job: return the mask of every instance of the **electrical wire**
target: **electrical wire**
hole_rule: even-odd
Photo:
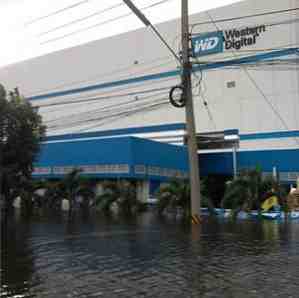
[[[121,102],[119,102],[115,104],[110,104],[102,106],[96,109],[94,108],[90,109],[85,112],[82,113],[82,111],[72,115],[71,117],[67,116],[65,116],[48,121],[51,122],[55,121],[54,122],[61,119],[66,118],[63,123],[65,123],[67,120],[72,121],[76,120],[80,118],[86,120],[91,115],[93,118],[95,114],[104,113],[106,114],[112,112],[130,108],[133,106],[135,107],[149,103],[154,100],[156,100],[155,98],[160,95],[165,95],[165,91],[161,91],[155,93],[140,97],[134,97],[133,101],[132,98]]]
[[[212,114],[207,105],[207,100],[203,97],[202,96],[203,102],[207,110],[209,117],[211,121],[214,125],[215,127],[215,120],[214,122]],[[131,95],[135,95],[137,93],[143,93],[139,91],[135,93],[123,94],[125,96]],[[63,117],[61,117],[65,119],[70,118],[74,118],[72,117],[76,115],[68,115],[70,116]],[[152,91],[158,91],[163,89],[155,89],[153,90],[148,90],[145,92]],[[97,112],[93,110],[88,112],[87,113],[87,114]],[[117,97],[115,98],[120,97],[120,94],[114,96]],[[193,87],[195,88],[200,84],[198,83],[198,84]],[[58,104],[61,105],[62,105],[66,102],[62,103],[64,102],[60,103]],[[104,109],[102,108],[98,110],[101,111]],[[107,99],[107,97],[102,98],[105,99]],[[50,107],[53,104],[49,104]],[[81,115],[82,115],[82,113],[78,113]],[[169,87],[165,87],[166,89]],[[86,100],[85,98],[84,102]],[[86,99],[89,100],[91,99]],[[46,106],[48,106],[47,104]],[[56,103],[55,104],[56,106]],[[57,119],[56,120],[57,122]]]
[[[172,86],[165,86],[167,87],[162,87],[158,88],[148,89],[140,91],[126,93],[113,95],[94,97],[90,98],[86,98],[79,100],[64,101],[64,102],[53,103],[41,105],[35,107],[42,108],[56,106],[65,106],[70,104],[74,104],[85,103],[95,101],[110,99],[118,98],[143,94],[150,93],[163,90],[169,89]]]
[[[86,123],[86,121],[96,121],[103,118],[90,118],[92,119],[83,120],[79,122],[77,121],[70,123],[68,127],[71,125],[72,128],[75,125],[79,125],[82,123]],[[124,113],[130,113],[130,110],[121,110],[120,112],[119,110],[117,114],[107,115],[104,118],[105,119],[109,119],[114,117],[118,115],[119,115],[119,113],[123,114]],[[103,107],[100,109],[98,110],[101,112],[101,116],[103,114],[102,112],[106,109],[111,107],[107,106],[109,107]],[[211,121],[212,123],[213,121],[213,119],[211,114],[209,110],[208,111],[209,117]],[[87,113],[92,113],[94,117],[95,116],[94,113],[96,111],[90,111]],[[64,122],[62,125],[62,127],[67,128]],[[53,126],[55,127],[50,127],[53,128],[57,128],[60,126]],[[111,111],[115,112],[115,110],[108,110],[109,112]],[[143,108],[145,106],[143,106],[139,108]],[[113,106],[117,106],[119,105],[115,105]],[[132,102],[134,101],[129,101]],[[203,95],[202,93],[201,95]],[[125,104],[127,104],[126,102]],[[214,124],[215,126],[215,123]]]
[[[118,97],[122,97],[130,95],[136,95],[144,93],[142,92],[148,90],[150,90],[147,92],[151,92],[151,90],[155,91],[157,88],[147,89],[143,89],[130,92],[126,92],[125,91],[127,91],[131,89],[136,89],[140,87],[142,88],[152,86],[158,84],[164,83],[177,80],[177,77],[168,77],[168,78],[157,81],[148,82],[144,82],[142,83],[147,85],[143,86],[145,85],[139,86],[133,85],[122,87],[117,89],[109,90],[99,93],[95,94],[94,93],[92,97],[88,97],[85,95],[78,97],[72,98],[68,98],[68,100],[61,101],[57,102],[53,102],[48,104],[36,105],[33,106],[35,107],[42,108],[46,107],[45,108],[53,106],[63,106],[66,102],[66,105],[80,103],[81,100],[85,103],[89,101],[93,101],[96,103],[97,100],[113,99],[117,99]],[[158,88],[160,88],[168,87],[168,84],[167,86],[162,86]],[[117,92],[121,92],[124,91],[125,93],[115,93]],[[86,102],[83,101],[86,100]]]
[[[78,85],[83,83],[98,83],[98,81],[94,82],[94,80],[97,80],[109,77],[122,72],[123,71],[129,71],[139,66],[148,65],[154,64],[155,62],[162,61],[164,60],[169,62],[167,62],[158,64],[158,65],[148,67],[138,70],[139,71],[134,70],[134,73],[137,73],[155,69],[164,66],[168,65],[174,60],[169,56],[162,56],[164,57],[159,57],[149,61],[146,61],[142,63],[138,63],[138,66],[134,65],[127,66],[116,69],[113,70],[105,73],[97,74],[93,76],[83,80],[69,82],[54,86],[50,88],[44,89],[40,89],[36,91],[35,90],[35,94],[27,95],[28,99],[29,98],[36,96],[39,94],[47,92],[51,92],[58,89],[71,86]],[[125,73],[122,75],[124,76],[127,74]]]
[[[284,25],[288,25],[292,24],[297,23],[299,22],[299,18],[295,18],[291,20],[286,20],[274,23],[270,23],[262,24],[266,27],[271,27]],[[193,31],[191,31],[191,35],[197,35],[201,33],[193,33]]]
[[[160,109],[162,106],[169,105],[169,99],[162,101],[151,105],[146,107],[147,108],[143,108],[137,109],[139,110],[125,112],[118,115],[112,117],[112,119],[117,120],[131,116],[136,114],[143,113],[146,111],[148,112],[151,111],[158,109]],[[76,132],[84,132],[98,126],[100,124],[104,124],[111,121],[111,117],[110,119],[102,121],[103,122],[98,123],[95,125],[90,126],[86,128],[81,129],[78,131]]]
[[[58,121],[62,122],[63,121],[62,125],[65,125],[66,121],[70,118],[70,121],[76,120],[80,118],[84,117],[84,119],[88,119],[89,118],[85,118],[91,114],[100,113],[101,113],[110,108],[114,106],[118,107],[126,104],[133,103],[138,103],[145,99],[146,97],[138,98],[138,100],[135,99],[135,100],[110,106],[101,107],[100,109],[94,109],[90,111],[88,111],[83,114],[81,112],[61,117],[57,119],[51,120],[50,119],[50,123],[56,122]],[[132,93],[120,94],[114,95],[113,97],[117,99],[122,96],[129,96],[141,94],[146,93],[150,93],[150,94],[147,98],[151,98],[160,94],[161,93],[156,93],[152,96],[153,92],[161,91],[165,89],[168,89],[172,86],[168,86],[166,87],[157,88],[153,89],[149,89],[138,91]],[[176,79],[178,78],[169,78],[165,80],[162,81],[167,81]],[[100,99],[107,99],[107,97],[103,97]],[[63,101],[62,103],[59,103],[59,105],[64,105]],[[46,106],[50,106],[53,104],[50,104]],[[48,124],[49,122],[45,123]],[[93,99],[96,100],[96,98]],[[157,82],[160,83],[162,82]]]
[[[136,97],[132,100],[127,101],[102,107],[99,109],[93,109],[82,113],[82,112],[72,114],[58,118],[50,120],[45,122],[46,124],[58,121],[72,119],[70,120],[78,119],[78,115],[81,118],[89,115],[92,114],[99,112],[105,112],[110,111],[114,108],[119,108],[125,105],[138,102],[138,103],[145,100],[145,99],[152,98],[153,95],[148,95],[150,96],[145,96],[141,98],[137,97],[136,99]],[[159,92],[154,94],[156,96],[162,94],[164,94],[164,92]]]
[[[203,104],[206,110],[211,123],[212,123],[214,129],[216,130],[216,123],[213,117],[211,110],[209,109],[208,102],[206,98],[202,93],[202,84],[204,83],[203,80],[203,72],[200,66],[200,65],[204,64],[202,62],[198,62],[199,69],[200,73],[200,77],[199,78],[196,72],[197,71],[192,71],[192,74],[196,77],[198,81],[194,87],[194,89],[198,87],[198,92],[195,96],[195,97],[202,98],[203,102]],[[198,61],[198,58],[195,59]],[[192,34],[192,29],[191,32]]]
[[[57,26],[50,29],[39,34],[38,33],[38,37],[40,37],[56,31],[72,25],[86,20],[91,18],[97,16],[101,15],[107,12],[119,7],[124,6],[124,3],[119,3],[114,5],[113,5],[106,8],[93,13],[81,18],[76,19],[70,22]]]
[[[103,116],[101,113],[101,117],[94,117],[97,115],[94,115],[88,119],[87,119],[76,121],[67,125],[62,124],[63,129],[68,128],[73,128],[75,124],[75,126],[81,125],[83,123],[85,124],[89,122],[93,122],[108,119],[114,118],[118,116],[126,115],[127,113],[131,114],[137,112],[141,112],[139,111],[145,112],[150,108],[155,107],[161,104],[161,99],[165,104],[165,97],[163,97],[150,102],[151,103],[143,103],[137,106],[133,109],[117,110],[112,112],[115,112]],[[58,125],[54,126],[49,126],[50,129],[62,127]],[[169,104],[169,102],[167,99],[167,104]]]
[[[273,112],[281,122],[284,127],[286,130],[290,130],[287,123],[279,112],[268,98],[266,95],[257,83],[255,79],[251,76],[247,69],[241,66],[241,68],[253,85],[260,94],[265,101],[269,106]],[[220,29],[217,23],[213,22],[213,19],[209,12],[207,11],[206,13],[217,30],[220,31]],[[299,140],[296,139],[298,138],[294,138],[295,142],[299,145]],[[234,57],[234,51],[232,54],[233,54]]]
[[[90,26],[71,32],[67,34],[62,35],[55,38],[49,39],[40,43],[42,45],[59,40],[63,39],[76,34],[95,28],[101,26],[114,22],[127,17],[133,14],[132,12],[128,12],[130,13],[123,14],[121,15],[107,20]],[[173,0],[161,0],[157,2],[141,8],[142,11],[147,9],[152,8],[167,2],[171,1]]]
[[[213,116],[211,111],[208,105],[208,102],[202,91],[202,86],[204,83],[202,70],[200,70],[200,72],[201,76],[199,78],[196,72],[194,70],[192,73],[196,78],[197,79],[197,83],[195,85],[192,89],[194,89],[198,88],[198,90],[197,95],[195,92],[194,97],[202,98],[201,99],[203,100],[203,104],[207,112],[209,119],[212,124],[214,129],[216,130],[216,123]]]
[[[271,51],[282,50],[287,49],[291,47],[295,47],[299,45],[299,43],[288,43],[290,44],[281,45],[276,47],[268,48],[250,49],[246,49],[242,50],[242,49],[237,50],[238,51],[237,53],[252,53],[267,52]],[[201,64],[206,63],[218,62],[219,61],[218,59],[213,59],[215,60],[206,60],[201,62]],[[225,53],[234,53],[236,54],[236,50],[230,51],[226,49]],[[240,56],[242,55],[238,55],[238,57]],[[224,61],[222,60],[220,60],[220,61]]]
[[[154,104],[149,107],[147,107],[146,111],[153,111],[157,109],[160,109],[162,106],[169,105],[169,101],[168,99],[163,102],[158,103]],[[140,110],[132,112],[128,112],[121,115],[113,119],[116,119],[114,120],[125,118],[130,116],[134,114],[144,113],[144,109],[140,109]],[[80,129],[80,130],[76,132],[84,132],[93,128],[97,127],[100,124],[95,124],[97,125],[93,125],[87,128]],[[104,121],[101,122],[101,126],[102,125],[112,120],[109,120],[111,119]]]
[[[146,98],[151,98],[156,95],[161,93],[161,91],[169,89],[169,85],[164,87],[141,90],[135,92],[129,93],[118,94],[113,97],[114,99],[118,99],[122,97],[125,97],[134,96],[135,100],[133,101],[136,103]],[[60,119],[64,119],[66,120],[70,118],[70,119],[74,119],[75,116],[79,116],[83,115],[81,111],[78,113],[64,116],[59,118]],[[96,110],[92,109],[84,114],[93,113],[96,111],[101,111],[104,109],[111,106],[104,106],[106,107],[100,107],[102,108]],[[106,97],[98,97],[100,98],[100,102],[108,98]],[[112,104],[112,106],[119,106],[123,104],[121,103],[119,104]],[[142,95],[143,94],[150,94],[142,97],[138,97],[138,95]],[[45,114],[46,112],[49,116],[50,111],[44,111]],[[95,101],[95,105],[99,103],[99,101]],[[63,111],[60,107],[58,111]],[[56,113],[56,110],[52,111],[50,112]],[[63,106],[63,103],[59,104]],[[83,100],[85,100],[84,97]],[[135,99],[138,98],[138,100]],[[46,109],[48,108],[47,106]]]
[[[75,81],[54,86],[50,88],[37,90],[35,94],[27,95],[27,98],[33,97],[39,94],[56,90],[60,88],[71,86],[77,84],[88,83],[92,83],[93,80],[102,78],[116,74],[122,71],[130,70],[136,67],[134,66],[127,66],[122,68],[121,68],[102,74],[91,77],[85,80]],[[287,44],[279,47],[273,48],[262,49],[250,50],[238,50],[238,54],[240,52],[244,53],[249,52],[253,52],[270,51],[283,49],[287,47],[299,45],[299,44]],[[171,62],[163,63],[159,64],[155,66],[151,66],[140,70],[142,72],[165,66],[171,63],[172,59],[170,57],[169,61]],[[139,64],[139,66],[144,65],[151,64],[157,61],[163,60],[167,61],[169,56],[163,56],[165,57],[160,57],[153,60],[144,62]],[[212,60],[200,61],[200,64],[204,64],[222,61],[222,60],[217,59]],[[232,67],[227,67],[224,69],[240,68],[237,65]],[[73,100],[83,98],[81,97],[77,97]],[[116,91],[114,90],[108,92],[110,93]],[[41,107],[48,105],[39,105]],[[206,71],[214,71],[212,69]],[[194,60],[193,64],[197,62]],[[230,53],[232,51],[226,51]],[[126,89],[130,87],[125,87]]]
[[[206,106],[210,120],[215,123],[212,118],[214,118],[210,115],[212,115],[206,104],[207,100],[203,98],[204,102],[205,107]],[[70,115],[70,116],[65,117],[66,119],[71,117],[74,115]],[[130,95],[135,95],[133,94],[129,94]],[[124,94],[124,95],[128,95],[128,94]],[[91,113],[93,112],[92,110]],[[100,110],[102,110],[101,108]],[[63,106],[63,103],[62,104]]]
[[[133,13],[128,13],[107,20],[96,24],[91,26],[86,27],[82,29],[71,32],[67,34],[65,34],[55,38],[49,39],[40,43],[40,45],[43,45],[60,40],[79,33],[104,25],[114,22],[127,17],[131,15]]]
[[[218,23],[227,22],[249,18],[258,17],[262,16],[278,14],[290,12],[299,10],[299,6],[298,8],[294,8],[288,9],[271,11],[262,13],[256,14],[247,15],[238,17],[212,20],[204,22],[190,24],[191,27],[202,25],[210,24],[214,24],[214,25]]]
[[[25,22],[25,26],[27,26],[42,20],[53,16],[61,13],[74,8],[91,1],[92,0],[82,0],[84,1],[77,2],[71,5],[65,7],[61,9],[55,11],[47,15],[39,17],[30,21],[26,23]]]
[[[127,107],[124,111],[122,106],[127,105],[132,103],[136,104],[137,101],[138,105],[140,102],[152,97],[152,95],[150,95],[137,100],[130,100],[123,103],[106,106],[102,107],[99,109],[88,111],[83,114],[81,112],[76,114],[71,115],[50,121],[51,123],[63,120],[64,118],[68,118],[72,121],[70,123],[66,123],[65,120],[62,124],[64,128],[67,125],[71,125],[73,126],[75,124],[79,125],[81,123],[85,123],[89,121],[93,121],[98,119],[97,116],[94,120],[94,118],[97,114],[101,114],[102,117],[104,112],[114,112],[112,113],[119,112],[124,113],[128,112]],[[208,108],[208,111],[209,117],[214,124],[215,127],[215,123],[212,118],[211,113]],[[86,118],[87,115],[88,117],[91,113],[93,118]],[[57,124],[55,125],[48,128],[56,128]],[[156,96],[162,93],[160,91],[160,93],[153,95]],[[197,87],[197,85],[196,84],[193,88],[193,89]],[[144,107],[144,104],[142,103],[141,107]],[[105,116],[109,118],[111,115],[107,114],[110,116]],[[151,99],[150,103],[154,102]],[[83,116],[83,119],[77,119],[80,118]],[[148,102],[144,103],[148,105]],[[50,122],[46,122],[47,125]]]

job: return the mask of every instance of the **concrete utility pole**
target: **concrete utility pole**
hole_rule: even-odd
[[[191,74],[192,68],[189,57],[189,41],[190,43],[189,34],[188,9],[188,0],[182,0],[181,4],[182,12],[182,61],[177,55],[158,31],[140,10],[135,6],[131,0],[122,0],[143,23],[146,27],[150,27],[179,62],[183,66],[182,87],[179,88],[183,90],[182,98],[185,102],[187,134],[187,140],[189,160],[189,164],[191,191],[191,207],[192,223],[196,224],[200,224],[200,196],[201,198],[200,189],[199,168],[199,164],[197,152],[197,148],[195,124],[193,107]]]
[[[183,98],[185,99],[186,103],[185,109],[186,113],[187,139],[189,162],[190,179],[191,187],[191,205],[192,221],[196,222],[196,217],[200,217],[201,209],[200,211],[201,202],[199,170],[199,163],[197,151],[197,146],[195,124],[193,105],[192,90],[192,84],[191,77],[192,65],[190,62],[190,49],[189,45],[190,43],[189,28],[188,5],[188,0],[181,0],[181,22],[182,44],[182,53],[183,73],[182,77],[183,93]]]

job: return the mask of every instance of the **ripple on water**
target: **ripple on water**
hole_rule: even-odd
[[[75,234],[62,233],[63,227],[54,226],[57,232],[53,231],[53,223],[43,223],[42,232],[34,227],[41,223],[30,223],[25,233],[20,233],[17,227],[12,231],[14,237],[7,237],[6,242],[1,251],[2,256],[5,260],[1,269],[2,284],[0,297],[173,297],[298,297],[299,285],[298,281],[299,271],[299,223],[287,225],[258,222],[244,222],[233,225],[228,222],[212,222],[206,223],[196,237],[187,229],[175,223],[155,223],[150,226],[141,222],[134,225],[106,224],[95,222],[93,226],[79,226]]]

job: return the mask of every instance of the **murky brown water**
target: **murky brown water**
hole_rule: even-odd
[[[134,220],[129,221],[113,219],[93,218],[85,221],[78,219],[73,225],[68,225],[64,219],[37,219],[27,222],[17,219],[11,220],[3,230],[1,248],[1,297],[158,297],[299,297],[299,221],[288,222],[254,221],[239,221],[235,223],[222,220],[205,220],[201,229],[191,230],[170,219],[162,221],[147,213]]]

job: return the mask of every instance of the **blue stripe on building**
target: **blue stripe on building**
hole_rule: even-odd
[[[242,134],[240,135],[240,139],[241,141],[254,140],[267,139],[271,139],[278,138],[276,139],[283,138],[288,138],[299,137],[299,130],[294,130],[292,131],[280,131],[272,132],[258,133]]]
[[[186,126],[185,123],[173,123],[169,124],[166,124],[147,126],[134,127],[101,131],[80,133],[68,134],[49,136],[45,138],[44,142],[61,141],[68,141],[80,139],[96,138],[127,135],[139,134],[159,132],[175,131],[180,130],[185,130]],[[254,133],[240,134],[240,140],[245,141],[267,139],[293,138],[299,138],[299,130],[292,130],[290,131],[282,131],[266,132]],[[235,134],[239,130],[232,129],[230,130],[225,130],[223,134]]]
[[[173,123],[171,124],[157,125],[142,127],[134,127],[122,129],[118,129],[102,131],[90,132],[82,133],[68,134],[52,136],[48,136],[44,141],[48,142],[49,141],[64,141],[77,139],[84,138],[95,138],[111,136],[116,136],[136,134],[146,133],[161,132],[169,131],[184,130],[186,126],[184,123]]]
[[[51,98],[58,97],[86,92],[108,88],[116,87],[131,84],[166,78],[178,76],[182,73],[179,69],[165,72],[152,74],[148,75],[110,82],[103,83],[77,88],[62,91],[58,91],[29,97],[27,99],[31,101],[36,100],[48,99]],[[290,49],[279,50],[268,52],[269,53],[258,54],[246,57],[229,60],[218,62],[202,64],[202,65],[193,67],[193,71],[201,71],[221,68],[230,66],[246,64],[250,63],[254,63],[258,61],[267,60],[279,57],[293,55],[298,53],[299,48],[288,48]]]

